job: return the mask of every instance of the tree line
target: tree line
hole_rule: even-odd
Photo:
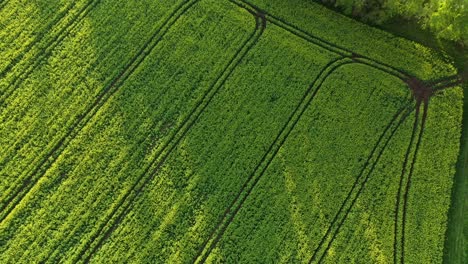
[[[320,0],[324,4],[338,8],[346,14],[357,18],[365,22],[380,25],[392,19],[399,18],[407,20],[416,20],[421,27],[431,31],[438,38],[457,42],[464,46],[468,46],[468,0],[367,0]]]

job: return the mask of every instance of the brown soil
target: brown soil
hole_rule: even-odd
[[[406,82],[412,92],[413,96],[415,99],[417,103],[417,105],[419,105],[423,102],[427,104],[429,101],[430,97],[434,94],[434,90],[429,86],[420,80],[414,77],[412,77],[408,79],[407,78]]]

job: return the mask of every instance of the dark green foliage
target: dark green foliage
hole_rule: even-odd
[[[346,14],[359,18],[367,22],[378,24],[383,24],[387,21],[395,17],[403,18],[409,20],[417,20],[421,27],[430,29],[437,37],[468,44],[468,1],[464,0],[446,0],[444,1],[438,0],[372,0],[368,1],[362,0],[322,0],[322,2],[339,8]]]

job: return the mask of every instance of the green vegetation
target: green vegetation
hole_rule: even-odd
[[[441,38],[441,33],[453,33],[453,25],[441,30],[445,32],[439,32],[430,27],[421,28],[421,18],[401,14],[390,17],[391,13],[384,13],[382,7],[374,6],[374,8],[356,9],[360,12],[354,12],[350,9],[355,3],[340,1],[336,1],[334,5],[331,1],[321,1],[330,6],[335,6],[337,11],[341,11],[350,16],[357,17],[367,23],[376,24],[381,28],[394,34],[417,42],[432,48],[443,57],[449,56],[448,61],[452,61],[459,73],[464,73],[468,71],[468,53],[466,47],[466,43],[468,31],[468,10],[466,9],[468,2],[465,1],[464,9],[453,5],[455,1],[437,1],[445,6],[441,7],[446,10],[442,15],[445,22],[461,22],[465,24],[454,25],[459,31],[464,29],[465,43],[457,38]],[[464,98],[463,123],[460,152],[458,160],[452,193],[452,203],[450,207],[448,227],[446,237],[444,259],[444,263],[468,263],[468,222],[464,212],[468,212],[468,173],[467,145],[468,139],[468,103],[466,95]],[[414,8],[420,2],[413,2],[413,5],[401,5],[400,8]],[[466,82],[463,86],[464,94],[468,93],[468,85]],[[380,15],[384,22],[375,21],[375,15]],[[388,3],[390,6],[398,3],[401,1],[392,1]],[[422,12],[420,15],[437,14],[433,13]],[[434,6],[434,2],[427,6]],[[458,8],[458,10],[449,10],[454,8]],[[419,8],[420,12],[425,8]],[[344,9],[339,7],[349,7]]]
[[[462,111],[462,90],[439,80],[455,75],[455,68],[445,62],[444,56],[422,46],[352,21],[310,1],[252,0],[248,2],[239,0],[103,1],[80,1],[70,4],[8,0],[0,4],[2,52],[7,59],[2,66],[5,73],[0,82],[0,263],[109,263],[220,263],[320,262],[327,263],[442,263],[448,212],[460,138]],[[20,34],[24,40],[13,40],[13,34]]]
[[[325,4],[340,8],[346,14],[374,24],[384,24],[396,17],[400,19],[412,20],[416,20],[422,29],[428,29],[432,32],[439,38],[458,42],[464,45],[468,45],[468,2],[465,0],[445,0],[443,1],[437,0],[374,0],[368,1],[364,0],[320,0]]]

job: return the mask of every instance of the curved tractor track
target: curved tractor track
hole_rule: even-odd
[[[313,95],[307,100],[305,100],[306,94],[303,99],[289,119],[288,123],[284,127],[266,153],[259,164],[241,188],[236,197],[226,210],[215,228],[211,233],[208,239],[202,244],[192,262],[205,262],[207,257],[220,239],[229,225],[233,220],[235,216],[273,159],[301,116],[312,100],[321,85],[330,74],[340,66],[352,63],[360,63],[385,72],[402,80],[406,80],[409,75],[402,71],[385,64],[381,64],[373,60],[355,53],[338,47],[308,34],[293,26],[288,24],[280,19],[272,17],[264,12],[261,11],[266,20],[307,41],[312,44],[316,45],[344,56],[340,59],[329,63],[321,72],[310,88],[307,93]],[[260,9],[244,1],[229,0],[243,9],[258,10]],[[324,76],[314,93],[311,93],[311,90],[322,76]],[[261,166],[266,161],[266,165],[261,171],[259,175],[255,177],[255,174],[259,171]],[[395,117],[389,125],[388,129],[397,117],[405,109],[402,109]],[[366,176],[359,193],[361,191],[370,174]],[[397,127],[405,120],[409,112],[399,123]],[[348,60],[340,65],[339,60]],[[353,205],[358,196],[356,196],[352,203]],[[332,68],[331,72],[323,73]],[[394,129],[391,134],[395,133],[397,129]],[[382,148],[379,158],[384,150]],[[385,146],[389,143],[388,139]],[[270,156],[267,162],[267,156]],[[376,166],[374,164],[372,170]]]
[[[313,100],[323,83],[335,70],[344,65],[354,63],[364,64],[387,73],[407,82],[416,100],[416,118],[402,171],[397,198],[395,220],[394,262],[397,263],[397,237],[400,200],[403,200],[401,234],[401,262],[404,263],[404,248],[407,199],[411,184],[411,178],[422,138],[430,99],[435,93],[464,82],[466,77],[451,77],[432,81],[424,84],[405,71],[354,52],[312,35],[281,19],[265,12],[244,0],[228,0],[254,15],[257,21],[255,30],[238,51],[198,104],[183,122],[130,190],[116,206],[97,231],[79,252],[75,261],[88,262],[92,256],[109,237],[129,211],[137,196],[153,178],[172,151],[193,125],[217,92],[224,84],[236,67],[258,40],[264,31],[267,21],[313,44],[340,55],[340,59],[330,62],[318,75],[260,162],[239,191],[236,197],[221,217],[219,222],[206,241],[202,244],[193,260],[195,262],[204,262],[238,212],[301,117]],[[79,116],[66,134],[55,143],[40,161],[38,166],[28,172],[20,187],[3,202],[0,209],[0,224],[4,221],[61,154],[65,147],[91,119],[102,105],[110,98],[150,53],[172,26],[197,0],[188,0],[180,4],[116,77],[101,92],[91,106],[87,108],[85,114]],[[309,262],[314,262],[317,258],[321,262],[370,176],[386,147],[397,130],[411,112],[410,108],[406,106],[396,113],[376,143],[362,170]],[[39,52],[34,59],[34,63],[18,76],[14,80],[4,93],[0,95],[0,104],[2,104],[39,64],[66,36],[97,4],[99,0],[92,0],[48,43],[47,48]],[[406,182],[404,178],[417,131],[421,104],[424,106],[420,129]],[[5,75],[45,36],[41,37],[5,69],[0,73],[0,77]],[[379,152],[368,173],[365,177],[364,172],[376,152]],[[327,238],[332,235],[320,259],[318,251],[324,247]],[[390,130],[389,134],[380,151],[376,150]],[[0,1],[0,10],[9,1]],[[338,217],[344,212],[343,218]],[[351,206],[345,208],[348,202]],[[399,116],[400,120],[394,125]],[[338,223],[334,231],[332,229]],[[53,257],[57,256],[55,251]]]
[[[103,244],[122,221],[132,207],[136,199],[146,186],[156,176],[160,169],[172,152],[185,136],[201,115],[215,96],[247,54],[256,44],[263,33],[266,26],[262,15],[250,10],[248,11],[255,16],[256,24],[255,29],[249,37],[236,52],[220,74],[212,84],[204,96],[176,130],[176,131],[168,141],[162,148],[151,163],[140,176],[127,194],[117,204],[111,213],[92,236],[83,249],[81,249],[77,257],[76,261],[80,261],[89,262],[93,255]],[[192,1],[197,2],[198,0]]]
[[[354,60],[373,67],[398,78],[404,81],[410,78],[412,75],[405,71],[385,63],[358,53],[344,47],[337,45],[319,37],[315,36],[284,20],[267,12],[245,0],[229,0],[241,7],[246,8],[252,8],[258,10],[265,15],[267,21],[297,36],[310,43],[321,47],[344,57],[352,57]]]
[[[439,91],[445,89],[455,86],[464,82],[463,76],[459,75],[455,75],[435,81],[427,82],[423,82],[413,76],[405,80],[405,81],[412,93],[413,98],[416,103],[415,110],[415,119],[408,147],[405,156],[400,177],[398,191],[396,198],[394,226],[394,264],[398,263],[398,252],[401,251],[400,260],[401,264],[405,262],[404,257],[405,231],[406,218],[408,205],[408,197],[413,173],[422,140],[427,117],[430,98]],[[400,121],[397,126],[391,134],[378,156],[377,160],[363,182],[357,195],[354,199],[352,204],[356,201],[365,185],[376,164],[389,142],[391,138],[396,131],[397,127],[401,125],[411,112],[409,110]],[[327,247],[320,258],[317,257],[317,248],[309,262],[312,263],[318,259],[317,263],[321,263],[326,253],[329,249],[341,226],[345,220],[347,215],[352,207],[351,205],[342,221],[333,235]],[[401,210],[401,225],[400,230],[398,227],[401,202],[404,206]],[[414,144],[416,144],[411,162],[409,163],[411,153]],[[405,179],[408,163],[410,165],[408,177]],[[322,238],[321,245],[329,232],[327,229],[327,234]],[[419,135],[416,137],[418,131],[419,123],[420,123]],[[423,112],[421,118],[421,107],[423,107]],[[401,235],[401,239],[398,239],[399,232]]]
[[[414,169],[422,140],[427,119],[429,105],[431,97],[441,91],[461,84],[466,81],[466,76],[462,75],[455,75],[432,81],[424,82],[414,78],[407,79],[407,83],[413,94],[416,104],[415,120],[407,152],[406,152],[399,183],[399,188],[396,197],[394,227],[394,263],[405,263],[405,241],[409,191],[410,191]],[[420,126],[419,133],[417,137],[416,144],[411,161],[408,175],[405,180],[406,170],[413,143],[416,137],[419,125]],[[421,118],[421,106],[423,109]],[[398,226],[401,220],[401,227]],[[401,236],[400,240],[397,235]]]
[[[233,200],[220,218],[216,226],[211,232],[207,240],[205,240],[198,250],[192,261],[194,263],[203,263],[214,248],[222,236],[229,225],[233,220],[247,198],[260,179],[295,126],[312,101],[323,83],[332,72],[341,66],[353,63],[349,58],[342,57],[327,64],[321,71],[313,82],[309,87],[281,130],[254,170],[249,176],[242,186]]]
[[[74,139],[79,132],[93,117],[97,112],[118,90],[129,77],[141,64],[161,40],[171,27],[178,19],[185,12],[194,4],[194,0],[181,3],[166,19],[161,27],[155,31],[151,37],[146,42],[135,56],[131,58],[124,68],[100,93],[92,104],[85,110],[85,114],[79,115],[75,121],[64,135],[51,145],[49,151],[35,163],[39,164],[27,172],[19,187],[10,194],[3,200],[0,209],[0,224],[2,223],[33,187],[46,172],[50,166],[54,163],[61,154],[69,142]]]
[[[194,263],[201,263],[205,262],[210,253],[214,248],[223,235],[225,231],[241,208],[248,197],[267,169],[303,114],[310,105],[326,79],[336,70],[345,65],[352,64],[362,64],[362,63],[354,61],[349,57],[345,57],[333,61],[326,65],[315,79],[290,117],[272,144],[262,158],[260,162],[245,182],[228,208],[224,212],[215,228],[211,232],[208,239],[202,244],[193,260]],[[409,103],[398,111],[387,126],[384,133],[380,137],[366,163],[368,164],[387,133],[393,125],[397,119],[405,110],[406,112],[396,126],[391,132],[383,147],[378,155],[378,160],[399,126],[400,126],[410,113]],[[371,170],[365,178],[358,190],[358,193],[352,202],[351,206],[347,211],[345,216],[339,225],[343,223],[352,206],[361,192],[363,187],[373,170],[377,162],[376,161]],[[358,184],[364,173],[365,167],[360,174],[348,196],[346,201],[350,200],[351,195]],[[340,209],[340,213],[344,208],[344,202]],[[329,231],[326,232],[330,232],[332,225]]]
[[[429,98],[437,92],[447,89],[465,82],[468,77],[468,72],[463,75],[451,76],[431,81],[424,83],[403,70],[394,67],[363,55],[354,52],[348,49],[339,46],[320,38],[312,35],[302,30],[296,26],[288,23],[282,19],[274,16],[263,11],[261,11],[265,16],[268,21],[311,43],[343,56],[348,56],[356,61],[387,73],[400,79],[406,82],[413,93],[414,98],[416,102],[416,118],[418,119],[421,103],[424,104],[423,116],[421,122],[421,128],[416,145],[414,156],[411,163],[410,172],[405,189],[403,193],[404,204],[403,208],[402,241],[402,249],[404,246],[404,235],[407,206],[407,198],[411,184],[411,177],[413,172],[417,154],[423,135],[424,128],[426,121],[429,102]],[[244,0],[229,0],[243,7],[248,7],[260,10],[259,8]],[[412,145],[417,128],[417,120],[413,129],[410,145]],[[313,262],[317,258],[313,255],[309,262]],[[360,191],[364,186],[365,182],[367,181],[368,175],[361,186]],[[405,165],[402,169],[405,170],[408,157],[406,157]],[[410,156],[410,146],[406,155]],[[401,261],[404,262],[404,254],[402,254]],[[324,253],[330,248],[331,241]],[[322,254],[320,261],[324,258]],[[402,190],[399,190],[399,197]],[[336,232],[332,238],[336,237]],[[394,253],[395,257],[396,260],[396,253]]]
[[[35,70],[67,36],[88,14],[94,8],[99,4],[100,0],[91,0],[84,5],[78,12],[64,27],[60,29],[58,33],[49,40],[44,43],[44,48],[40,49],[37,54],[30,59],[26,60],[26,67],[16,76],[12,80],[0,96],[0,105],[4,104],[5,102],[14,92]],[[44,32],[41,32],[38,37],[27,46],[25,50],[16,56],[7,66],[7,67],[0,72],[0,78],[4,78],[8,72],[14,69],[17,64],[37,45],[41,42],[53,26],[60,23],[74,7],[77,3],[72,3],[66,10],[57,16]]]

